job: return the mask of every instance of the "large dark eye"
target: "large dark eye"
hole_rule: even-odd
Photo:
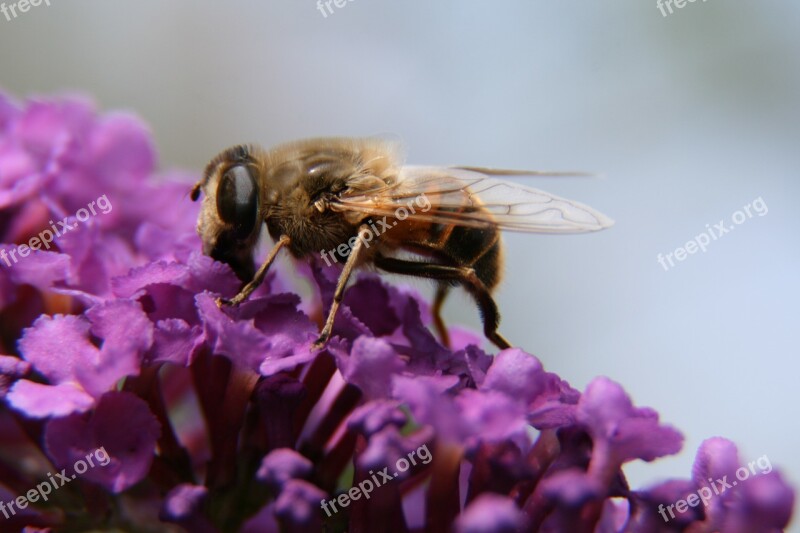
[[[226,171],[221,178],[217,190],[216,199],[218,214],[223,221],[234,226],[234,232],[237,238],[244,239],[250,235],[255,227],[258,209],[257,192],[254,179],[248,167],[241,165],[237,165]]]

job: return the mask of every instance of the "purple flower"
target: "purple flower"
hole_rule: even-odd
[[[393,425],[397,427],[401,427],[405,425],[407,420],[407,416],[402,410],[398,401],[379,400],[368,402],[354,410],[350,416],[348,422],[348,427],[352,430],[368,437],[381,430],[388,425]]]
[[[289,480],[284,486],[275,503],[275,514],[279,521],[283,523],[286,530],[291,531],[316,531],[321,530],[322,522],[320,514],[320,502],[327,496],[324,492],[310,483],[302,480]]]
[[[717,437],[704,441],[698,451],[693,468],[692,479],[699,495],[709,494],[706,510],[706,523],[709,527],[734,532],[752,531],[759,528],[779,530],[787,525],[791,516],[794,502],[794,493],[782,479],[779,473],[775,472],[767,456],[763,456],[756,461],[746,465],[740,462],[736,446],[729,440]]]
[[[257,478],[281,489],[290,479],[300,479],[310,475],[313,469],[313,463],[308,459],[291,449],[287,448],[281,448],[272,451],[265,456],[257,473]]]
[[[467,507],[456,523],[456,531],[460,533],[513,533],[524,531],[527,521],[525,515],[515,504],[511,498],[495,494],[484,494],[479,497]]]
[[[165,497],[165,502],[159,517],[166,522],[172,522],[182,526],[185,530],[200,533],[206,532],[211,533],[217,531],[213,525],[205,516],[203,512],[203,505],[207,499],[208,491],[206,487],[184,483],[173,488]]]
[[[591,457],[587,475],[587,483],[608,487],[619,475],[619,470],[623,463],[636,459],[651,461],[659,457],[676,453],[682,448],[683,436],[672,427],[660,424],[658,414],[652,409],[634,407],[628,396],[619,385],[606,378],[597,378],[590,383],[578,402],[576,413],[577,423],[585,427],[592,441]],[[603,497],[609,495],[601,492],[599,496]]]
[[[102,397],[91,415],[71,415],[49,421],[45,430],[46,449],[56,466],[69,469],[79,460],[84,460],[96,450],[101,449],[107,454],[108,462],[89,469],[83,476],[116,493],[126,490],[144,478],[148,472],[153,459],[153,449],[160,433],[160,425],[143,400],[127,392],[109,392]]]
[[[82,99],[36,100],[18,104],[0,95],[0,351],[0,444],[26,461],[0,463],[0,503],[13,500],[59,472],[68,481],[43,505],[34,503],[7,523],[14,528],[159,530],[167,522],[192,531],[368,531],[383,525],[387,531],[509,532],[514,531],[778,531],[790,521],[795,493],[765,457],[745,465],[731,442],[716,437],[702,444],[690,478],[669,480],[648,489],[630,488],[621,467],[632,460],[650,461],[679,451],[684,438],[652,409],[636,406],[620,385],[604,377],[593,380],[582,394],[521,348],[486,354],[481,335],[454,327],[451,348],[443,347],[430,332],[430,306],[411,290],[392,286],[372,274],[359,277],[346,292],[328,345],[311,351],[340,270],[315,263],[298,265],[297,272],[316,289],[311,299],[300,300],[297,280],[276,271],[240,307],[219,307],[217,298],[234,296],[242,285],[230,268],[203,255],[195,229],[197,209],[186,194],[198,176],[155,175],[156,153],[147,128],[136,118],[122,114],[100,115]]]
[[[75,411],[82,412],[92,406],[91,398],[97,398],[113,387],[117,381],[127,376],[139,374],[140,358],[152,344],[153,326],[136,302],[123,299],[97,305],[89,309],[83,317],[57,315],[52,318],[43,316],[36,321],[33,327],[24,331],[18,345],[26,361],[50,382],[49,386],[20,379],[9,392],[8,399],[11,405],[33,416],[65,415]],[[91,335],[102,340],[102,346],[98,349],[91,341]],[[57,392],[59,402],[49,395]]]
[[[349,355],[340,356],[337,361],[339,367],[345,380],[358,387],[368,398],[380,398],[385,397],[390,393],[392,376],[400,371],[404,365],[401,359],[388,342],[378,339],[361,336],[353,344],[352,349]]]
[[[15,357],[0,355],[0,398],[4,397],[7,393],[10,386],[14,381],[24,376],[30,371],[31,365],[27,362]]]

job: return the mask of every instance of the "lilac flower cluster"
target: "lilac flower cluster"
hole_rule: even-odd
[[[238,309],[219,309],[214,299],[234,296],[240,284],[230,269],[202,255],[194,227],[197,207],[188,200],[189,176],[154,174],[155,153],[148,131],[136,118],[122,114],[98,116],[90,104],[79,99],[33,100],[18,105],[0,94],[0,244],[8,250],[104,194],[115,207],[107,216],[95,217],[12,267],[0,266],[0,354],[0,431],[0,501],[9,501],[33,487],[49,472],[66,468],[92,450],[103,447],[110,457],[109,465],[89,471],[51,496],[49,501],[0,518],[0,530],[18,528],[222,531],[457,531],[465,533],[532,531],[599,532],[717,531],[778,532],[790,521],[795,493],[774,470],[666,521],[658,511],[741,467],[735,446],[722,438],[709,439],[700,448],[691,477],[640,490],[630,489],[620,467],[633,460],[651,461],[679,451],[683,438],[651,409],[636,407],[618,384],[604,377],[593,380],[581,394],[518,348],[488,356],[475,333],[453,328],[451,350],[441,346],[429,332],[430,309],[414,292],[386,284],[374,276],[362,277],[347,291],[331,341],[323,351],[311,351],[323,312],[331,303],[337,270],[320,264],[298,265],[298,271],[318,288],[322,303],[302,303],[290,280],[274,275]],[[433,460],[417,464],[330,517],[320,505],[425,445]]]

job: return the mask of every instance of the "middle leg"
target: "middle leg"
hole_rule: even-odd
[[[358,234],[358,238],[351,250],[342,272],[339,277],[329,312],[323,329],[313,346],[314,349],[322,347],[328,340],[332,332],[335,317],[341,302],[347,283],[358,260],[363,250],[365,235],[371,232],[368,226],[364,225],[359,228]]]

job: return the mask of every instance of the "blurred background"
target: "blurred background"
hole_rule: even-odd
[[[403,141],[409,163],[595,171],[603,178],[536,179],[534,186],[586,203],[617,220],[612,230],[577,236],[508,235],[506,278],[497,295],[503,318],[501,332],[581,390],[595,376],[606,375],[624,385],[638,405],[653,407],[687,436],[683,453],[651,464],[631,464],[626,470],[635,488],[666,477],[688,477],[695,452],[702,439],[720,434],[736,441],[745,463],[766,455],[797,487],[800,483],[800,422],[795,418],[800,400],[800,282],[796,273],[800,258],[800,104],[800,5],[784,1],[699,0],[663,17],[654,0],[600,2],[455,2],[352,0],[324,15],[314,0],[247,1],[52,0],[8,20],[0,14],[0,86],[16,96],[73,92],[91,95],[102,109],[130,109],[150,124],[157,141],[162,168],[198,171],[220,150],[237,142],[277,143],[301,137],[328,135],[390,135]],[[761,197],[768,209],[666,271],[657,260],[724,219],[729,227],[734,213]],[[454,294],[445,311],[450,323],[479,326],[477,312],[466,296]]]

